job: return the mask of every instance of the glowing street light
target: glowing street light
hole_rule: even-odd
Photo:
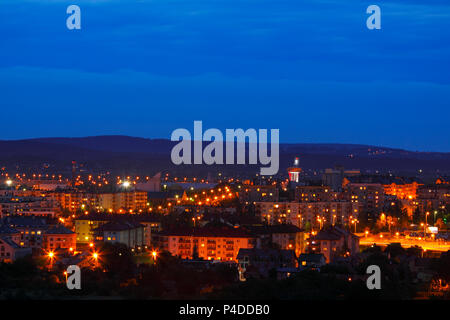
[[[317,217],[317,221],[319,222],[320,229],[322,229],[322,228],[323,224],[322,226],[323,219],[322,219],[319,217]]]
[[[130,182],[128,181],[124,181],[126,182],[123,182],[122,186],[125,188],[131,187],[130,186]]]
[[[92,255],[92,259],[93,258],[95,262],[94,261],[94,266],[97,267],[98,260],[99,256],[98,253],[94,252]]]
[[[425,218],[425,222],[424,235],[425,237],[426,230],[427,225],[428,227],[427,218],[430,213],[431,212],[426,212]]]
[[[50,269],[52,269],[53,265],[53,260],[55,255],[53,251],[51,251],[47,254],[50,259]]]

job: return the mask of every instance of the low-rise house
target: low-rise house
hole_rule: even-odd
[[[151,245],[152,234],[161,230],[161,224],[160,219],[157,215],[141,214],[132,215],[124,214],[90,214],[79,217],[75,221],[76,241],[81,244],[86,244],[95,240],[95,230],[108,222],[139,223],[145,227],[144,232],[144,245],[150,247]]]
[[[95,234],[95,240],[110,243],[120,243],[124,244],[130,248],[142,247],[145,246],[145,241],[144,226],[139,223],[133,222],[128,222],[122,221],[120,222],[112,221],[102,225],[94,230]]]
[[[22,247],[10,238],[10,237],[3,236],[1,237],[0,238],[0,261],[3,262],[12,262],[19,258],[25,257],[27,255],[31,254],[32,252],[31,248],[24,248]]]
[[[300,255],[298,259],[299,263],[299,268],[302,269],[319,269],[326,264],[326,259],[324,255],[323,254],[309,253],[305,253]]]
[[[278,268],[297,268],[297,263],[295,253],[293,250],[263,249],[254,248],[252,249],[240,249],[237,256],[238,264],[238,268],[240,276],[240,280],[244,281],[249,278],[265,278],[269,277],[271,272],[276,273]]]
[[[160,219],[155,216],[151,215],[146,215],[142,214],[137,216],[137,222],[144,226],[144,245],[148,247],[152,247],[152,234],[161,231],[161,224]]]
[[[10,238],[15,242],[20,245],[21,241],[21,234],[18,230],[8,226],[9,225],[4,225],[0,224],[0,237],[8,237]]]
[[[10,216],[2,219],[1,223],[17,230],[21,233],[19,244],[24,247],[29,247],[33,249],[41,249],[43,245],[43,236],[45,232],[49,227],[45,218],[32,217],[16,216]]]
[[[282,224],[278,225],[252,226],[246,226],[244,227],[252,233],[257,237],[257,248],[268,248],[273,244],[277,245],[280,249],[289,250],[293,250],[297,256],[303,252],[305,248],[304,241],[304,230],[290,224]]]
[[[94,230],[98,228],[102,225],[107,223],[111,219],[105,214],[101,215],[93,214],[82,216],[75,220],[75,225],[76,239],[77,243],[84,244],[94,241]]]
[[[45,231],[43,241],[43,249],[50,250],[61,249],[76,250],[76,233],[68,229],[63,226],[55,226]]]
[[[332,262],[335,258],[343,256],[351,256],[359,253],[359,237],[344,229],[336,226],[330,226],[319,231],[316,235],[312,236],[309,240],[310,251],[314,253],[320,253],[324,255],[327,263]]]

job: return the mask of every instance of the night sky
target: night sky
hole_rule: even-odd
[[[0,0],[0,104],[2,129],[0,139],[14,139],[61,136],[67,137],[118,134],[151,138],[169,138],[175,128],[186,128],[193,132],[193,120],[202,120],[204,128],[279,128],[281,142],[342,143],[367,144],[427,151],[450,151],[450,4],[448,0],[397,1],[307,0],[152,0],[70,0]],[[82,14],[82,30],[66,29],[66,7],[71,4],[80,5]],[[382,12],[381,30],[368,30],[366,8],[372,4],[380,5]]]

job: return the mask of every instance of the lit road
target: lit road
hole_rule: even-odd
[[[362,233],[357,234],[360,238],[360,245],[370,245],[375,244],[379,246],[386,246],[392,243],[401,243],[401,247],[408,248],[414,246],[420,246],[425,250],[442,251],[446,251],[450,250],[450,241],[434,240],[427,240],[415,238],[411,238],[407,239],[405,237],[397,236],[391,236],[391,237],[384,235],[383,237],[371,235],[366,235]]]

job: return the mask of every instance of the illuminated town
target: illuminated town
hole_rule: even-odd
[[[11,309],[15,318],[81,317],[111,319],[141,316],[180,320],[328,318],[350,317],[405,318],[419,310],[432,317],[448,314],[450,297],[450,0],[386,0],[382,1],[294,0],[0,0],[0,299],[2,315]]]
[[[45,173],[9,173],[4,167],[1,173],[0,208],[1,217],[0,236],[2,268],[30,259],[44,279],[51,277],[56,286],[67,279],[67,267],[74,264],[91,273],[92,281],[103,273],[112,274],[119,279],[117,284],[100,282],[98,291],[91,288],[87,295],[134,295],[159,298],[226,296],[228,287],[245,286],[245,282],[272,279],[281,283],[289,278],[312,272],[324,277],[332,275],[351,285],[363,281],[366,275],[360,271],[362,265],[375,258],[407,271],[407,278],[402,280],[409,290],[406,296],[394,297],[406,299],[448,298],[448,268],[450,241],[448,228],[450,224],[450,179],[442,176],[424,178],[402,177],[391,174],[366,174],[357,169],[346,170],[341,166],[323,170],[320,175],[308,176],[301,168],[300,157],[296,157],[292,166],[274,177],[254,175],[238,178],[218,173],[207,177],[175,176],[168,172],[135,176],[119,176],[108,173],[96,174],[84,173],[74,160],[71,166],[71,174]],[[191,272],[198,275],[197,283],[189,285],[176,276],[176,272]],[[158,278],[158,289],[145,287],[145,276]]]

